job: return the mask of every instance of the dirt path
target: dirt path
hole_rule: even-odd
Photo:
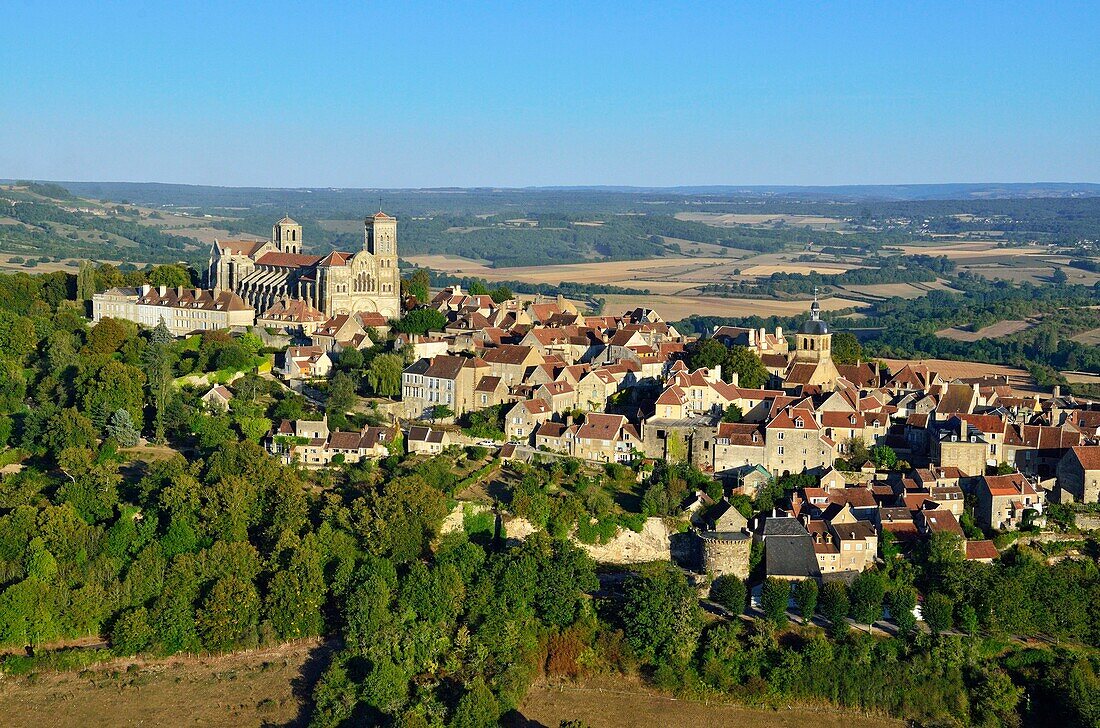
[[[820,728],[903,728],[903,721],[823,708],[792,708],[773,710],[718,703],[707,703],[681,700],[650,690],[630,679],[600,679],[574,683],[539,683],[533,686],[520,708],[523,719],[512,723],[516,727],[533,728],[540,725],[555,728],[564,720],[580,720],[594,728],[649,728],[653,726],[672,728],[689,728],[730,726],[736,728],[798,728],[811,725]]]
[[[53,728],[85,726],[290,726],[303,724],[304,702],[333,648],[313,640],[213,657],[176,657],[155,661],[120,659],[78,672],[44,672],[24,677],[0,676],[0,723],[11,728],[40,728],[44,723]]]

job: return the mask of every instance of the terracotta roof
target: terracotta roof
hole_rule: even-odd
[[[1100,470],[1100,446],[1076,446],[1071,448],[1072,451],[1085,470]]]
[[[267,252],[258,259],[255,264],[260,265],[285,268],[301,268],[314,266],[321,261],[321,257],[317,256],[279,252]]]
[[[730,440],[730,445],[758,447],[764,447],[764,437],[758,424],[748,423],[719,423],[716,437]]]
[[[229,240],[225,241],[219,241],[215,244],[223,251],[232,254],[251,256],[260,248],[268,243],[265,241],[238,241]]]
[[[532,351],[532,347],[527,346],[509,345],[505,345],[492,348],[487,348],[482,355],[484,360],[489,363],[494,363],[515,365],[522,364]]]
[[[998,558],[999,553],[993,541],[987,540],[979,540],[977,541],[967,541],[965,545],[966,553],[966,559],[971,560],[985,560]]]

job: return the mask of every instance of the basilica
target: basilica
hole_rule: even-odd
[[[215,241],[211,249],[205,284],[216,291],[233,291],[261,315],[280,302],[299,299],[327,316],[373,311],[388,319],[400,315],[400,283],[397,249],[397,219],[380,211],[364,219],[364,240],[362,249],[353,253],[333,251],[324,256],[303,254],[302,226],[288,216],[273,225],[271,240],[260,242],[232,241]]]

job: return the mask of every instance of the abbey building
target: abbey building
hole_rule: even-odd
[[[389,319],[400,315],[400,283],[397,249],[397,219],[380,211],[364,220],[364,240],[362,249],[353,253],[333,251],[323,257],[303,253],[302,226],[287,216],[273,226],[271,240],[265,242],[217,241],[212,245],[206,277],[208,287],[218,291],[233,291],[261,315],[280,302],[299,299],[328,316],[361,312],[376,312]]]

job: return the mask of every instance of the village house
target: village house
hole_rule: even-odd
[[[324,350],[317,346],[292,346],[287,349],[284,355],[284,361],[282,373],[286,380],[308,380],[328,377],[332,371],[333,365],[332,361]]]
[[[415,454],[436,455],[442,453],[452,442],[449,431],[414,425],[408,428],[405,439],[408,453]]]
[[[225,412],[229,410],[231,400],[233,399],[233,394],[224,385],[215,385],[200,398],[211,411]]]
[[[627,462],[633,460],[635,451],[641,449],[642,445],[641,437],[636,427],[622,415],[595,413],[589,413],[577,430],[573,443],[572,455],[583,459],[601,462]]]
[[[1043,505],[1044,494],[1020,472],[1008,475],[992,476],[984,475],[979,479],[975,492],[977,499],[975,510],[975,521],[980,528],[993,530],[1015,530],[1023,523],[1025,510],[1033,510],[1041,514]]]
[[[1057,464],[1057,482],[1059,489],[1069,495],[1073,500],[1089,503],[1097,503],[1100,499],[1100,445],[1082,446],[1071,447]]]
[[[506,412],[505,427],[506,440],[524,443],[529,441],[540,424],[550,419],[554,413],[546,399],[528,399],[516,403]]]
[[[476,357],[467,357],[448,355],[441,355],[430,358],[417,360],[402,372],[402,399],[415,417],[434,417],[436,407],[446,407],[457,417],[475,409],[475,391],[477,383],[487,372],[488,364]]]
[[[327,318],[324,314],[301,299],[294,299],[284,296],[268,309],[256,317],[256,326],[277,330],[287,334],[310,336]]]

